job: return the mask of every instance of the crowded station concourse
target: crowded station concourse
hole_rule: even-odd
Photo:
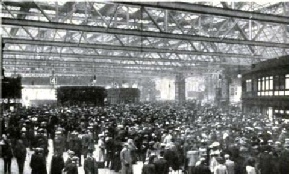
[[[2,173],[52,173],[126,173],[178,173],[201,174],[206,173],[267,174],[285,174],[289,172],[289,138],[287,129],[288,125],[277,119],[273,124],[267,116],[258,113],[244,114],[239,111],[224,111],[212,106],[189,109],[185,106],[179,106],[172,103],[155,104],[141,104],[119,105],[100,107],[82,107],[76,106],[52,108],[48,107],[36,108],[19,108],[18,114],[8,111],[4,113],[5,126],[1,140],[2,152],[2,157],[5,167],[0,169]]]
[[[189,1],[185,2],[129,1],[75,1],[57,0],[18,1],[6,0],[0,2],[1,11],[0,92],[0,174],[289,174],[289,27],[289,2],[241,2]]]

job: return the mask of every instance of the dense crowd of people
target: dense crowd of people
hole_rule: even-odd
[[[140,104],[118,105],[99,107],[80,107],[76,106],[64,107],[19,108],[16,112],[5,111],[2,129],[3,136],[0,141],[5,167],[5,173],[10,171],[12,157],[16,157],[20,173],[22,173],[28,148],[34,152],[31,158],[30,166],[33,174],[47,174],[46,168],[48,149],[48,139],[52,139],[54,150],[51,162],[51,174],[60,174],[64,172],[68,174],[76,174],[82,164],[86,174],[97,174],[99,168],[107,168],[123,174],[133,174],[132,165],[142,160],[143,164],[142,174],[167,174],[172,171],[181,170],[186,173],[193,174],[289,174],[289,142],[288,125],[280,119],[269,120],[267,116],[257,113],[243,113],[235,111],[223,111],[215,107],[191,105],[179,106],[175,104],[154,104]],[[68,159],[64,161],[63,156],[64,151],[69,153]],[[92,156],[97,147],[98,159]],[[83,154],[84,161],[80,160]]]

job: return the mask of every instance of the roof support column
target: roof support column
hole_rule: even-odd
[[[3,50],[5,46],[6,45],[2,42],[2,38],[0,38],[2,44],[0,55],[0,101],[1,99],[2,101],[2,81],[4,78],[3,63],[2,65],[3,61]],[[3,102],[1,101],[0,104],[0,137],[2,137],[2,128],[3,130],[2,126],[3,112],[2,113],[3,107],[2,109],[3,105],[2,104]],[[0,155],[2,158],[2,146],[0,146]]]
[[[283,40],[284,38],[283,43],[287,43],[287,25],[282,25],[283,27]],[[288,14],[288,10],[287,12],[288,8],[288,4],[286,2],[282,2],[283,4],[283,14],[286,15]],[[287,53],[286,54],[286,49],[284,48],[283,47],[282,54],[283,55],[285,56]]]
[[[229,104],[229,88],[230,82],[231,80],[229,75],[229,71],[226,69],[219,77],[219,88],[217,88],[216,101],[218,106],[223,109],[227,109]]]
[[[165,32],[169,31],[168,30],[168,10],[165,10],[165,21],[164,22],[165,26],[164,24],[165,28]]]
[[[175,100],[181,105],[185,103],[186,99],[186,90],[185,86],[187,85],[185,85],[186,81],[185,83],[186,78],[183,73],[179,73],[176,75],[175,82]]]

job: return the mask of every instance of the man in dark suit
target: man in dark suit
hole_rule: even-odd
[[[112,137],[109,136],[105,142],[105,147],[107,152],[106,156],[107,154],[107,159],[106,157],[107,165],[106,163],[107,168],[108,168],[113,159],[114,149],[114,139],[113,141]]]
[[[156,156],[154,155],[152,156],[150,156],[148,160],[148,163],[147,164],[145,163],[142,170],[142,174],[156,174],[155,165],[154,163],[153,165],[154,160]]]
[[[259,164],[259,168],[262,174],[269,174],[273,173],[273,157],[269,152],[268,146],[264,146],[263,151],[260,155],[259,159],[260,163]]]
[[[71,163],[67,163],[63,171],[67,173],[65,174],[78,174],[78,167],[77,165],[78,157],[72,157]]]
[[[167,160],[169,167],[172,167],[173,170],[178,170],[178,158],[176,152],[174,150],[173,151],[169,145],[166,145],[164,153],[164,159]]]
[[[69,143],[71,144],[69,146],[71,151],[73,151],[78,158],[79,160],[79,166],[83,165],[82,164],[81,161],[82,145],[81,140],[78,136],[78,132],[74,131],[73,133],[72,131],[72,138]]]
[[[84,168],[85,174],[98,174],[98,167],[96,161],[92,156],[92,154],[93,153],[89,152],[87,153],[87,157],[84,162]]]
[[[36,148],[34,153],[31,158],[30,166],[32,170],[31,174],[47,174],[46,165],[46,160],[44,155],[43,150],[42,148]]]
[[[6,135],[3,134],[3,136],[2,143],[5,143],[0,145],[2,145],[2,156],[4,160],[4,169],[5,173],[8,172],[6,173],[11,173],[11,162],[13,155],[13,153],[10,140],[8,139],[7,139]],[[1,137],[0,139],[1,141]]]
[[[285,141],[284,148],[285,147],[283,151],[281,152],[280,157],[279,167],[280,169],[280,173],[283,174],[289,173],[289,165],[288,167],[289,159],[289,139],[286,143]],[[287,139],[284,140],[286,141]]]
[[[209,168],[206,164],[206,162],[205,158],[201,158],[201,164],[195,167],[195,172],[194,170],[195,174],[211,174],[211,172]]]
[[[164,151],[161,151],[160,154],[159,160],[158,158],[154,163],[155,165],[155,170],[157,174],[168,174],[169,172],[169,166],[167,160],[164,159]]]
[[[16,145],[14,150],[14,154],[16,158],[19,169],[19,173],[22,174],[23,172],[24,165],[26,156],[26,148],[22,140],[20,138],[18,141],[17,139]]]
[[[64,160],[62,156],[62,155],[63,154],[58,151],[57,150],[53,156],[52,155],[51,166],[51,173],[49,174],[61,174],[64,167]]]
[[[54,144],[54,152],[57,153],[63,154],[65,146],[65,139],[62,135],[62,132],[60,131],[56,131],[55,133],[56,135],[53,142]]]

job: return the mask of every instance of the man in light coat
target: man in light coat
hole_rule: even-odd
[[[123,148],[121,152],[120,153],[120,158],[122,167],[121,172],[121,174],[131,174],[132,172],[132,159],[131,152],[128,147],[128,143],[125,143]]]
[[[217,157],[216,159],[218,163],[218,165],[214,168],[214,172],[212,173],[217,174],[228,174],[228,172],[227,168],[224,163],[225,163],[225,160],[221,157]]]
[[[227,168],[228,172],[228,174],[234,174],[235,172],[234,173],[235,169],[235,165],[234,161],[230,160],[230,156],[227,154],[225,154],[224,158],[225,156],[225,164]]]
[[[199,154],[198,150],[194,149],[191,150],[187,152],[188,164],[188,173],[190,174],[194,174],[194,172],[195,174],[194,169],[198,160]]]

